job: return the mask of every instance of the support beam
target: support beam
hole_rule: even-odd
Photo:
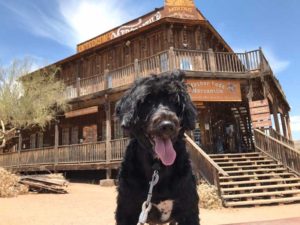
[[[111,104],[109,100],[108,101],[108,97],[106,94],[105,98],[106,100],[105,105],[106,123],[106,160],[107,164],[110,163],[111,159]]]
[[[287,130],[289,135],[289,139],[292,140],[293,140],[292,135],[290,123],[290,117],[288,112],[286,115],[286,120]]]
[[[282,128],[284,137],[289,138],[287,135],[287,130],[286,123],[285,119],[284,114],[280,113],[281,119]]]
[[[272,110],[275,126],[275,128],[278,133],[282,133],[280,131],[280,128],[278,116],[278,106],[277,101],[274,101],[272,106]]]
[[[58,162],[58,154],[59,138],[59,132],[58,123],[55,123],[55,138],[54,142],[55,156],[55,163],[57,166]]]

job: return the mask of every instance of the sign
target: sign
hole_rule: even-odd
[[[254,101],[250,101],[249,104],[250,111],[252,123],[252,127],[255,128],[269,127],[272,126],[271,118],[268,100],[266,99],[262,99],[264,100]]]
[[[65,117],[68,118],[80,116],[90,114],[97,113],[98,111],[98,106],[94,106],[92,107],[81,109],[76,110],[68,112],[65,113]]]
[[[168,17],[172,17],[186,19],[203,19],[197,11],[193,0],[165,0],[165,10],[166,14]]]
[[[191,79],[187,79],[186,82],[189,87],[188,91],[193,101],[210,102],[218,102],[216,101],[225,102],[231,102],[242,101],[241,97],[241,93],[240,82],[236,80],[209,80]]]
[[[77,45],[77,52],[81,52],[99,45],[124,35],[151,24],[162,19],[166,17],[172,17],[184,19],[204,20],[204,18],[197,10],[193,1],[194,0],[165,0],[165,7],[158,9],[151,13],[132,21],[125,24],[105,33]]]

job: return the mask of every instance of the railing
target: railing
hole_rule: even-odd
[[[255,143],[255,147],[257,151],[260,151],[268,155],[282,164],[300,176],[300,152],[286,144],[272,137],[267,135],[261,131],[257,129],[254,130]]]
[[[220,167],[202,150],[189,136],[185,134],[185,136],[187,143],[188,148],[194,171],[199,172],[201,176],[205,179],[211,184],[216,185],[214,186],[219,187],[219,173],[223,176],[229,176],[227,172],[226,172]]]
[[[133,63],[126,66],[109,71],[107,70],[102,74],[68,83],[66,89],[65,94],[66,98],[71,99],[105,90],[108,88],[115,88],[131,84],[136,78],[148,76],[150,73],[158,74],[176,69],[187,71],[217,73],[220,75],[228,73],[237,74],[247,74],[258,71],[266,70],[270,69],[269,65],[261,50],[256,50],[243,53],[221,52],[205,51],[169,48],[170,50],[161,52],[149,57],[140,60],[136,59]]]
[[[51,165],[49,166],[68,164],[73,164],[100,163],[107,163],[106,158],[106,143],[104,140],[103,142],[80,144],[60,146],[56,150],[54,147],[50,147],[38,149],[23,150],[19,152],[0,154],[0,167],[9,168],[21,168],[33,166],[36,167],[44,165]],[[122,160],[128,143],[127,137],[122,139],[111,140],[111,161],[115,162]]]
[[[294,141],[291,140],[285,137],[278,132],[272,128],[265,128],[265,133],[278,140],[281,142],[282,142],[288,145],[293,148],[295,147]]]
[[[122,139],[112,140],[111,143],[112,155],[111,160],[115,161],[116,160],[122,160],[125,153],[126,148],[129,142],[129,140],[128,138],[124,138]]]

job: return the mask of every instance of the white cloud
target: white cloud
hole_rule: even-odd
[[[293,132],[300,132],[300,115],[298,116],[291,116],[290,121],[291,119],[291,128]]]
[[[124,5],[125,1],[113,0],[108,1],[106,0],[100,0],[96,1],[92,0],[70,0],[68,1],[59,1],[59,5],[60,13],[62,14],[65,21],[71,28],[74,33],[73,40],[78,43],[85,41],[109,30],[129,20],[129,16],[124,9]]]
[[[37,35],[51,39],[63,45],[68,46],[74,49],[78,43],[85,41],[109,30],[128,21],[131,17],[130,12],[124,8],[127,0],[120,1],[118,0],[74,0],[62,1],[56,0],[57,8],[45,7],[27,1],[16,3],[12,1],[2,2],[0,3],[16,15],[15,18],[22,24],[25,29]]]

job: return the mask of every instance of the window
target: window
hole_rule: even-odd
[[[124,137],[123,132],[123,128],[122,130],[121,124],[119,120],[120,119],[116,119],[114,122],[114,139],[119,139]]]
[[[32,149],[36,148],[36,134],[31,134],[30,137],[30,149]]]
[[[69,128],[67,127],[63,128],[62,129],[62,145],[69,145]]]
[[[71,130],[71,144],[78,144],[78,135],[79,131],[78,133],[79,129],[78,126],[74,126],[76,127],[72,127]]]
[[[181,59],[180,60],[180,69],[183,70],[191,70],[193,69],[192,65],[191,60],[190,58],[183,58]]]

